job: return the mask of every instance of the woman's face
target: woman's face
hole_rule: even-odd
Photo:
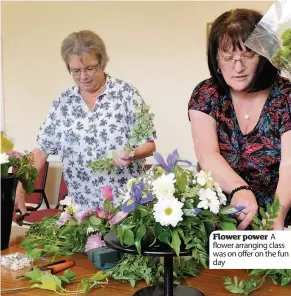
[[[242,50],[237,47],[232,46],[226,51],[224,51],[220,48],[217,55],[218,65],[222,75],[225,81],[229,86],[232,89],[236,91],[243,91],[249,86],[253,79],[258,65],[259,59],[259,55],[251,51],[247,51],[246,47],[242,43],[241,45]]]
[[[99,89],[102,84],[103,84],[104,80],[104,71],[101,67],[100,62],[97,58],[95,53],[91,52],[81,56],[75,55],[71,55],[69,58],[69,69],[75,83],[79,86],[81,91],[92,93]]]

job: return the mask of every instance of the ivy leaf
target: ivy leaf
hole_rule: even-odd
[[[102,272],[103,271],[100,271],[98,272],[90,278],[92,279],[90,280],[96,281],[100,281],[108,277],[108,276],[107,274]]]
[[[76,277],[76,274],[69,269],[68,269],[64,271],[63,276],[64,276],[70,281]]]
[[[41,279],[41,284],[36,284],[32,285],[32,288],[38,288],[46,290],[48,290],[52,291],[57,292],[57,284],[54,278],[52,277],[47,277],[43,276]],[[62,290],[63,290],[62,286],[61,289]]]
[[[82,283],[83,293],[86,294],[88,292],[89,288],[89,282],[85,281],[82,281]]]
[[[141,254],[141,241],[146,232],[146,228],[144,224],[142,224],[142,226],[141,224],[137,230],[135,237],[135,244],[138,254]]]
[[[41,255],[43,250],[38,248],[33,248],[35,249],[28,250],[26,253],[27,256],[32,258],[35,259],[39,258]]]
[[[42,274],[39,268],[33,268],[33,270],[28,272],[24,274],[25,277],[30,278],[33,282],[37,282],[40,283],[40,282],[39,278],[42,277]]]
[[[90,216],[89,219],[90,223],[95,226],[97,226],[101,224],[102,220],[101,219],[96,217],[97,216]]]

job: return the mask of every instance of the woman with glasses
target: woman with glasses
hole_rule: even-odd
[[[154,134],[152,138],[146,138],[135,148],[133,158],[123,150],[128,141],[131,130],[135,122],[135,113],[136,107],[144,103],[137,89],[130,84],[112,77],[104,71],[109,60],[103,40],[92,31],[85,30],[78,32],[74,32],[64,39],[61,46],[61,56],[74,82],[73,86],[62,93],[58,99],[54,101],[51,109],[38,134],[36,147],[33,151],[36,169],[40,170],[49,155],[59,155],[62,161],[65,180],[74,202],[84,207],[97,207],[102,204],[101,189],[104,185],[112,187],[114,196],[118,197],[120,189],[125,187],[129,178],[138,177],[142,171],[145,158],[151,155],[155,150]],[[115,159],[116,171],[110,174],[94,174],[86,165],[95,159],[101,159],[107,156],[112,156],[112,152],[120,152]],[[17,187],[16,204],[23,214],[26,212],[23,188]]]
[[[279,197],[281,206],[279,215],[274,222],[273,229],[282,229],[287,221],[287,213],[291,205],[291,85],[289,81],[279,76],[278,70],[265,58],[257,54],[244,46],[244,42],[253,30],[262,17],[261,13],[246,9],[237,9],[223,13],[212,24],[208,46],[208,62],[211,78],[199,83],[193,91],[188,107],[194,145],[196,154],[199,164],[203,170],[210,170],[214,178],[228,195],[228,203],[246,207],[237,217],[240,222],[237,229],[246,229],[250,224],[254,215],[258,213],[258,206],[264,207],[274,199],[276,193]]]

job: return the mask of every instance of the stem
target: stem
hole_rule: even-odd
[[[29,287],[15,288],[8,289],[4,290],[1,290],[1,294],[5,293],[9,293],[19,291],[19,292],[28,290],[32,289],[30,285]]]

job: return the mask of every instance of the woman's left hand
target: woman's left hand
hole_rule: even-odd
[[[119,166],[117,167],[121,167],[126,166],[132,162],[133,158],[134,157],[129,156],[129,153],[128,152],[123,150],[123,151],[120,152],[114,160],[114,165]]]
[[[285,216],[286,216],[283,211],[281,211],[276,219],[274,219],[274,223],[271,228],[271,230],[284,230],[284,226]]]

